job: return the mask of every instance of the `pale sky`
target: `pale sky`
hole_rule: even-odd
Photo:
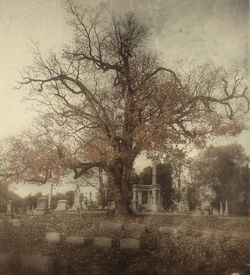
[[[247,0],[139,0],[104,0],[103,3],[110,3],[110,7],[116,12],[133,11],[151,27],[152,39],[150,44],[158,51],[162,53],[162,60],[166,62],[166,66],[172,67],[174,63],[180,59],[195,59],[197,63],[210,61],[228,68],[236,63],[240,64],[243,70],[247,73],[249,64],[248,50],[249,38],[249,4]],[[19,71],[26,65],[32,65],[31,40],[37,42],[44,54],[50,49],[59,50],[71,40],[71,30],[67,23],[68,18],[62,4],[63,0],[0,0],[0,58],[1,62],[0,71],[0,93],[1,97],[0,106],[0,137],[6,137],[17,133],[25,127],[28,127],[31,120],[34,116],[34,112],[30,108],[30,102],[21,102],[22,91],[13,90],[19,77]],[[246,131],[236,138],[244,147],[248,154],[250,154],[250,133]],[[84,5],[93,5],[99,2],[98,0],[77,0]],[[135,166],[141,170],[145,164],[139,161]]]

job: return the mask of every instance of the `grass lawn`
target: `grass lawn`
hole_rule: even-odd
[[[51,214],[43,216],[31,216],[25,215],[18,217],[22,221],[20,227],[15,227],[5,220],[0,226],[0,252],[16,255],[16,260],[21,255],[47,255],[53,259],[53,274],[94,274],[98,275],[115,274],[193,274],[227,274],[225,270],[232,270],[239,268],[245,270],[250,258],[250,241],[231,238],[225,235],[226,229],[240,234],[249,232],[249,220],[220,219],[213,217],[168,216],[148,216],[142,217],[134,216],[128,217],[124,216],[120,217],[101,214],[87,214],[83,215],[75,214]],[[112,249],[95,248],[92,244],[77,246],[67,244],[63,241],[55,245],[46,243],[44,239],[46,232],[59,232],[65,241],[67,235],[80,235],[92,238],[99,236],[111,237],[115,243],[121,238],[139,238],[143,244],[142,249],[134,251],[121,250],[115,244]],[[103,221],[118,222],[125,224],[124,230],[100,230],[99,225]],[[147,230],[141,234],[137,231],[126,230],[126,226],[132,223],[145,224]],[[166,226],[181,227],[176,234],[167,233],[163,234],[158,231],[159,226]],[[221,234],[205,236],[198,230],[204,229],[221,230]]]

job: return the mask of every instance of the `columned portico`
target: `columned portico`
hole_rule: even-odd
[[[150,185],[137,184],[133,185],[133,210],[137,211],[141,210],[154,211],[158,211],[161,209],[160,194],[160,186],[158,185],[154,186]]]
[[[149,211],[158,211],[162,209],[161,204],[160,186],[158,185],[157,184],[157,177],[156,164],[157,163],[153,162],[152,175],[152,185],[136,184],[134,184],[132,188],[133,194],[133,200],[132,204],[134,212],[135,211],[144,211],[142,210]]]

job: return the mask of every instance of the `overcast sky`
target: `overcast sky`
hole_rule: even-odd
[[[249,7],[248,0],[126,0],[110,0],[105,2],[109,3],[111,8],[118,14],[127,11],[133,11],[151,27],[152,38],[151,44],[157,51],[162,53],[162,58],[168,67],[172,67],[177,60],[182,59],[195,60],[199,63],[210,61],[229,68],[237,62],[247,74],[249,62],[248,53],[249,35]],[[0,70],[0,92],[1,96],[0,107],[0,138],[15,134],[29,125],[34,113],[30,108],[30,102],[22,102],[22,90],[13,90],[19,77],[19,72],[26,65],[32,64],[32,40],[38,43],[44,55],[49,49],[60,50],[71,38],[71,30],[67,23],[68,18],[63,6],[63,0],[0,0],[0,59],[1,63]],[[243,145],[248,154],[250,154],[250,135],[246,130],[237,140]],[[94,0],[79,0],[78,2],[84,5],[94,5],[100,1]],[[136,166],[142,168],[140,161]]]

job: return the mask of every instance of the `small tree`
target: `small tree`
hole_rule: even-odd
[[[219,209],[219,203],[222,202],[228,201],[230,213],[235,214],[247,214],[248,210],[248,200],[249,186],[248,167],[249,157],[245,153],[241,145],[237,144],[231,144],[229,145],[216,147],[212,146],[209,147],[202,153],[198,157],[193,163],[191,167],[191,175],[193,184],[196,186],[196,190],[200,186],[207,186],[213,189],[216,193],[216,197],[213,203]]]
[[[165,161],[169,163],[171,165],[173,186],[175,190],[176,196],[181,196],[181,191],[182,187],[186,184],[187,180],[186,178],[187,176],[188,167],[190,162],[189,158],[187,156],[186,148],[179,149],[178,147],[171,147],[165,154]]]

